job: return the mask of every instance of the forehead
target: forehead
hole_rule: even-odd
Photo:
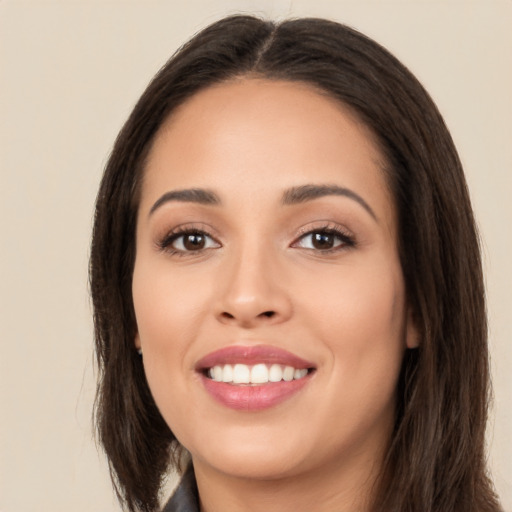
[[[174,111],[159,130],[148,157],[142,194],[154,197],[166,189],[199,187],[212,188],[221,187],[226,194],[251,195],[258,191],[269,194],[306,183],[330,183],[355,189],[362,194],[380,191],[384,202],[390,201],[385,178],[383,157],[372,133],[347,106],[307,84],[263,79],[240,79],[209,87],[194,95]]]
[[[364,143],[367,154],[376,160],[382,160],[377,141],[372,132],[359,118],[351,108],[308,83],[256,78],[241,78],[211,86],[198,92],[175,109],[163,124],[155,137],[153,148],[171,135],[180,137],[197,136],[202,128],[208,136],[204,143],[221,141],[220,135],[229,135],[235,139],[240,127],[250,130],[252,136],[256,136],[258,128],[263,127],[263,131],[257,135],[266,135],[266,141],[261,137],[254,139],[254,143],[265,141],[271,146],[276,134],[281,145],[286,138],[295,143],[301,135],[312,141],[320,137],[327,143],[334,139],[339,143],[339,136],[357,138],[358,143]]]

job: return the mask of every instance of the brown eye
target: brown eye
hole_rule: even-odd
[[[323,252],[328,252],[331,250],[341,249],[345,247],[353,247],[355,244],[352,237],[336,229],[321,229],[304,234],[293,246],[314,251]]]
[[[330,249],[334,247],[336,242],[336,236],[331,233],[327,233],[321,232],[319,233],[313,233],[311,236],[311,242],[312,246],[316,249],[323,250]]]
[[[220,247],[220,244],[207,234],[200,231],[186,231],[179,233],[175,233],[166,238],[163,242],[160,243],[161,248],[175,253],[184,253],[197,252],[208,249]]]
[[[183,242],[182,242],[184,249],[188,251],[192,251],[199,250],[204,248],[206,244],[206,238],[203,234],[197,233],[192,234],[188,234],[183,236]]]

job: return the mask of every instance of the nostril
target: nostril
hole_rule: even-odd
[[[226,321],[240,321],[244,323],[254,320],[267,318],[268,319],[272,319],[276,316],[276,312],[272,310],[267,310],[269,311],[264,311],[254,316],[251,315],[247,316],[242,313],[239,315],[230,313],[227,311],[225,311],[220,314],[220,318]]]

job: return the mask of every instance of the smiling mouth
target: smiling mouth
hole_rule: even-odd
[[[197,362],[195,370],[201,377],[202,384],[209,395],[217,402],[233,410],[251,412],[260,411],[274,407],[286,401],[299,394],[311,381],[317,369],[315,364],[279,347],[268,345],[230,345],[213,352],[207,355]]]
[[[260,363],[252,365],[242,364],[232,364],[216,365],[204,370],[205,377],[214,381],[235,385],[246,385],[253,386],[281,382],[281,381],[288,382],[303,379],[315,369],[311,368],[296,368],[292,366],[277,364],[270,364]]]

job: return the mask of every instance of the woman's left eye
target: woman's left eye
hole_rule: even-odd
[[[326,252],[347,246],[352,247],[354,243],[353,239],[349,236],[336,230],[328,229],[321,229],[308,232],[300,237],[297,242],[294,243],[293,246],[317,251],[322,251]]]

